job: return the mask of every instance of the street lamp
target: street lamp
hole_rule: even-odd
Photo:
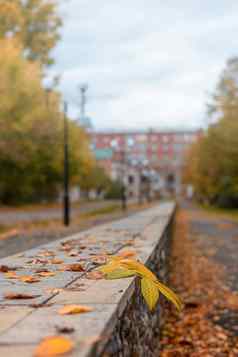
[[[70,222],[70,208],[69,189],[69,160],[68,139],[68,120],[67,116],[68,110],[68,106],[66,102],[64,102],[64,183],[63,204],[63,218],[64,224],[65,226],[69,226]]]
[[[117,140],[112,140],[110,144],[115,153],[119,154],[120,167],[120,175],[121,193],[121,206],[123,211],[126,211],[127,209],[127,202],[126,189],[124,181],[125,177],[124,173],[125,157],[125,150],[121,149],[120,151],[119,146]]]

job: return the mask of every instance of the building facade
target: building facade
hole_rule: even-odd
[[[138,196],[144,190],[153,194],[165,195],[172,194],[180,195],[182,190],[181,176],[184,160],[184,156],[189,146],[202,135],[202,130],[190,131],[166,131],[149,130],[151,131],[117,132],[110,131],[100,132],[90,132],[91,147],[94,152],[99,165],[102,166],[111,178],[123,181],[127,188],[127,194],[130,196]]]

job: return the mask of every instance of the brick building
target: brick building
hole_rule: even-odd
[[[150,190],[159,192],[164,194],[173,193],[180,194],[182,189],[181,180],[181,174],[183,166],[184,155],[188,147],[201,136],[202,130],[191,131],[193,130],[179,131],[167,131],[149,130],[151,131],[115,132],[111,131],[95,132],[90,132],[91,145],[99,165],[103,167],[112,179],[123,179],[128,191],[129,196],[136,196],[141,188],[141,183],[150,180]]]

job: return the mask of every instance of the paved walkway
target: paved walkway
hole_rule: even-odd
[[[173,250],[172,265],[172,275],[171,280],[176,288],[180,293],[185,303],[185,308],[180,317],[174,315],[169,312],[168,317],[168,323],[163,341],[164,349],[162,357],[168,356],[199,357],[226,357],[233,357],[238,356],[238,221],[220,214],[215,215],[188,205],[183,205],[183,209],[179,212]],[[169,331],[169,338],[165,335]]]
[[[62,219],[62,205],[59,204],[58,207],[44,207],[42,204],[42,208],[40,205],[36,207],[32,206],[25,209],[23,208],[12,208],[4,207],[6,208],[1,207],[0,212],[0,225],[9,226],[19,223],[26,222],[24,223],[35,222],[46,221],[58,219]],[[101,201],[83,202],[79,204],[72,204],[71,211],[71,216],[73,217],[83,213],[89,213],[96,210],[112,206],[113,204],[120,205],[120,201],[112,200],[105,201]]]

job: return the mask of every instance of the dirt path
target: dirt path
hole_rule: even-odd
[[[168,307],[166,319],[167,323],[164,329],[161,341],[163,348],[161,357],[208,357],[212,356],[221,357],[225,356],[232,357],[238,356],[238,222],[219,216],[211,215],[204,211],[193,208],[180,209],[177,217],[171,264],[171,284],[181,296],[185,304],[184,310],[179,316]]]

